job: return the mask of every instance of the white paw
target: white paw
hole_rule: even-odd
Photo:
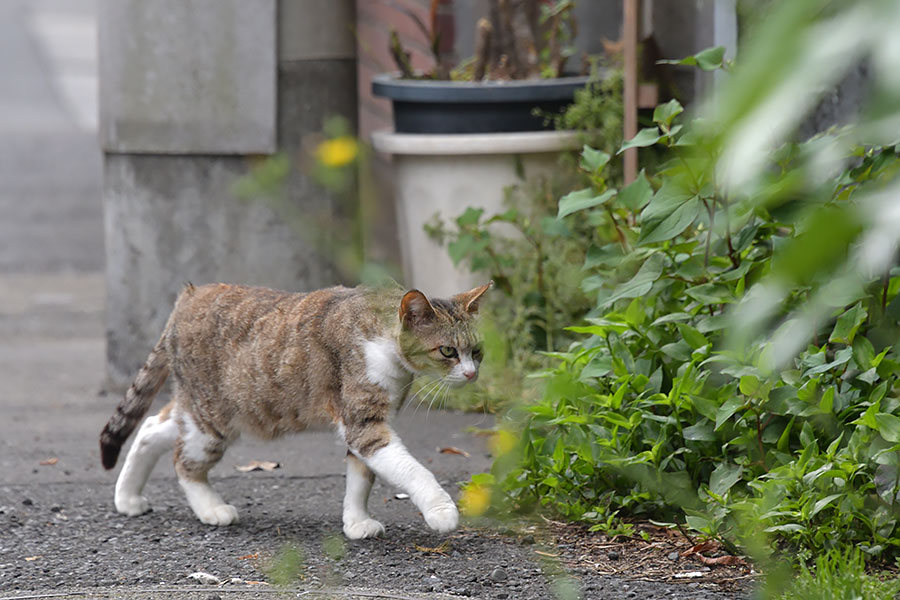
[[[370,518],[353,523],[344,523],[343,531],[348,539],[354,540],[380,536],[384,534],[385,530],[384,526],[379,522]]]
[[[138,496],[116,495],[115,500],[116,510],[120,513],[127,516],[137,516],[145,513],[150,510],[150,505],[146,498],[142,496]]]
[[[440,533],[445,533],[453,530],[457,528],[459,517],[458,509],[448,495],[447,498],[440,501],[425,511],[423,515],[427,524],[431,529]]]
[[[209,525],[222,526],[230,525],[238,521],[238,511],[234,506],[226,504],[214,505],[196,513],[201,522]]]

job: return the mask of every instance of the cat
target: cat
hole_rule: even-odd
[[[149,503],[141,494],[149,474],[162,454],[174,448],[175,470],[190,507],[202,523],[225,526],[238,521],[238,511],[219,496],[208,483],[208,472],[222,457],[228,445],[244,432],[268,439],[330,423],[348,447],[342,530],[350,540],[383,535],[385,527],[369,515],[366,503],[376,475],[407,493],[431,529],[443,533],[456,529],[459,515],[456,505],[431,472],[413,458],[388,423],[390,408],[402,402],[415,375],[430,374],[442,378],[442,384],[457,387],[477,379],[483,351],[475,326],[479,301],[492,282],[447,299],[430,299],[419,290],[332,287],[303,294],[227,284],[187,285],[178,297],[160,339],[100,435],[101,460],[107,471],[114,467],[123,444],[141,421],[170,372],[174,376],[172,399],[157,415],[146,418],[129,450],[115,487],[115,508],[132,517],[149,511]]]

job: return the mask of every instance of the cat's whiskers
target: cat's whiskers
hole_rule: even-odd
[[[436,399],[438,402],[438,409],[442,406],[448,395],[452,382],[445,377],[438,380],[439,386],[437,391],[430,401],[428,409],[430,412]]]
[[[414,416],[418,409],[435,389],[440,382],[440,379],[431,381],[424,385],[409,399],[414,401],[418,399],[414,409]]]

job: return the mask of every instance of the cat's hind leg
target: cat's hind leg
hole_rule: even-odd
[[[178,432],[178,427],[171,414],[173,403],[169,403],[156,415],[147,418],[141,426],[135,439],[131,446],[117,480],[115,491],[115,505],[118,512],[130,516],[140,515],[148,511],[150,507],[142,492],[150,473],[160,457],[173,448]]]
[[[343,531],[348,539],[359,539],[379,536],[384,533],[384,525],[370,517],[367,507],[368,498],[376,475],[360,460],[348,450],[347,457],[347,464],[346,487],[343,508]]]
[[[178,415],[179,435],[175,443],[175,469],[189,505],[201,522],[211,525],[230,525],[238,520],[237,510],[234,506],[227,504],[211,486],[208,480],[208,472],[222,457],[229,441],[222,436],[205,432],[200,428],[191,414],[184,412]]]

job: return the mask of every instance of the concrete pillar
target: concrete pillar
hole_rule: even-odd
[[[340,115],[356,126],[356,76],[353,0],[321,2],[314,0],[100,0],[100,135],[104,153],[103,191],[107,266],[107,375],[112,388],[127,385],[158,338],[176,295],[185,283],[224,281],[299,290],[312,289],[333,283],[336,277],[328,259],[268,201],[236,197],[232,187],[263,156],[283,151],[295,167],[286,180],[283,200],[293,212],[331,211],[331,201],[298,167],[304,137],[320,131],[327,116]]]

